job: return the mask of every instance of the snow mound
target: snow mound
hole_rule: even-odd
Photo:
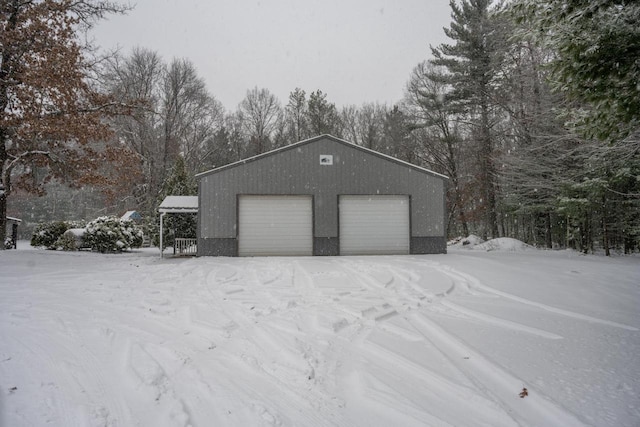
[[[71,235],[78,238],[82,238],[86,232],[86,229],[84,228],[69,228],[71,229],[67,229],[64,234],[67,235]]]
[[[485,241],[479,236],[472,234],[465,238],[459,237],[448,242],[448,246],[452,248],[459,249],[477,250],[486,251],[494,251],[513,252],[533,249],[533,247],[517,239],[505,237]]]
[[[474,246],[473,249],[489,251],[502,251],[513,252],[526,250],[533,249],[533,247],[517,239],[505,237],[493,239],[488,241]]]

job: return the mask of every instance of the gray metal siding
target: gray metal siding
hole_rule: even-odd
[[[411,254],[443,254],[447,253],[446,238],[443,236],[436,237],[411,237]]]
[[[237,238],[237,212],[236,195],[243,194],[285,195],[289,194],[312,195],[314,199],[314,236],[321,238],[334,238],[338,236],[338,195],[382,194],[407,195],[411,196],[411,235],[416,237],[445,236],[443,196],[445,179],[349,146],[329,138],[321,139],[225,169],[202,175],[200,179],[200,208],[199,222],[201,238]],[[319,161],[321,153],[333,155],[333,166],[321,165]]]
[[[223,256],[234,257],[238,255],[237,247],[238,245],[237,239],[210,239],[198,238],[197,249],[197,256]]]
[[[424,175],[420,176],[418,173],[414,173],[411,186],[418,192],[413,193],[412,202],[412,223],[414,227],[412,231],[412,236],[443,236],[446,230],[444,221],[445,215],[443,199],[443,195],[445,190],[444,181],[440,179],[427,179]]]

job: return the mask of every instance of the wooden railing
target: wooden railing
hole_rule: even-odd
[[[174,256],[197,256],[197,239],[193,238],[174,238]]]

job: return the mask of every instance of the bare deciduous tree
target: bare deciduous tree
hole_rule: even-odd
[[[194,174],[215,163],[214,157],[218,151],[215,142],[215,135],[222,127],[224,116],[222,105],[209,94],[203,81],[190,61],[183,59],[174,59],[168,66],[157,53],[146,49],[135,48],[129,57],[115,57],[106,73],[107,86],[112,94],[135,108],[131,117],[120,117],[112,123],[118,137],[137,152],[144,178],[133,186],[141,209],[151,212],[155,209],[158,195],[168,172],[173,166],[179,155],[183,156],[188,172]]]
[[[273,132],[276,130],[278,123],[282,118],[282,109],[276,96],[272,94],[266,89],[259,89],[256,87],[247,91],[246,97],[241,102],[239,106],[239,113],[242,121],[245,134],[249,142],[251,154],[259,154],[265,152],[270,148],[270,144]]]

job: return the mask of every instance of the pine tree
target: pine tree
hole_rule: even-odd
[[[308,137],[307,122],[307,104],[305,91],[297,87],[289,96],[289,101],[285,109],[285,112],[289,128],[289,132],[291,139],[290,143],[300,141]]]
[[[473,124],[472,137],[477,141],[478,181],[485,219],[484,236],[498,237],[496,171],[495,160],[495,143],[492,131],[493,84],[496,76],[496,65],[499,61],[499,38],[496,29],[497,24],[491,12],[491,0],[464,0],[458,5],[455,1],[451,0],[452,20],[450,28],[445,28],[445,33],[455,44],[442,44],[431,50],[434,57],[433,64],[446,67],[449,73],[447,81],[452,87],[451,96],[459,112],[469,115]]]
[[[418,164],[417,149],[417,145],[414,138],[411,137],[410,119],[398,105],[394,105],[391,109],[385,113],[385,118],[383,126],[383,134],[380,150],[392,156],[411,163]]]
[[[555,90],[564,94],[575,103],[569,112],[573,119],[573,124],[588,138],[596,138],[609,141],[622,140],[640,127],[640,60],[640,3],[634,0],[517,0],[510,8],[519,22],[527,24],[528,37],[532,37],[555,53],[550,63],[552,74],[551,84]]]
[[[505,177],[520,210],[544,211],[548,217],[564,218],[564,224],[560,221],[546,221],[551,224],[558,222],[565,228],[566,245],[587,252],[601,246],[608,256],[611,248],[621,248],[630,253],[639,243],[639,221],[638,210],[640,181],[637,174],[640,156],[640,88],[637,84],[640,67],[637,59],[640,54],[640,3],[626,0],[546,0],[542,1],[518,0],[506,8],[517,27],[515,41],[529,50],[543,52],[544,64],[537,59],[529,62],[546,78],[518,76],[520,88],[534,81],[533,93],[524,93],[522,105],[531,100],[535,101],[516,121],[525,142],[505,164],[511,169]],[[557,240],[558,233],[549,233]]]
[[[450,232],[461,231],[465,237],[469,235],[469,229],[467,221],[467,205],[464,195],[466,185],[461,178],[462,148],[463,139],[458,129],[457,107],[446,83],[450,76],[440,67],[424,62],[415,67],[407,88],[405,99],[406,106],[410,112],[415,136],[420,139],[423,150],[423,161],[435,170],[447,175],[451,181],[448,189],[449,209],[450,213],[455,219],[456,223],[450,225]],[[456,230],[458,224],[461,230]]]
[[[183,196],[197,195],[197,186],[192,176],[188,173],[185,160],[182,155],[178,155],[178,156],[167,178],[163,185],[161,199],[170,195],[185,195]]]
[[[316,90],[310,94],[307,111],[308,117],[309,134],[311,137],[323,134],[333,134],[334,136],[338,136],[338,114],[335,106],[336,105],[327,101],[327,95],[320,90]]]
[[[158,206],[166,196],[192,196],[197,195],[197,185],[192,176],[187,172],[186,163],[183,157],[179,155],[176,160],[173,167],[163,185],[161,193],[158,199]],[[167,246],[172,245],[175,238],[193,238],[196,234],[197,223],[195,214],[187,213],[169,215],[164,219],[165,230],[171,230],[169,235],[163,237],[163,243]],[[157,212],[150,227],[154,236],[153,240],[154,244],[159,245],[159,217]]]

